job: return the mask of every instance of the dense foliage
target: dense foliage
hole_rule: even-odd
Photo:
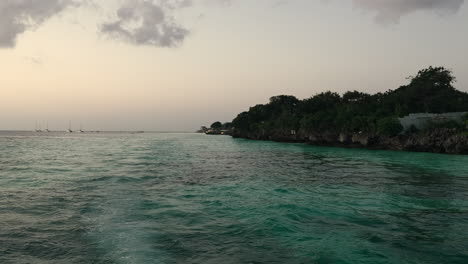
[[[377,133],[388,136],[395,136],[402,132],[403,128],[403,127],[399,121],[396,117],[389,117],[378,120],[377,125]]]
[[[456,90],[453,86],[455,78],[450,71],[442,67],[430,67],[419,72],[416,76],[410,78],[410,83],[395,90],[390,90],[384,93],[378,93],[373,95],[356,91],[351,91],[341,95],[330,91],[318,94],[308,99],[300,100],[293,96],[283,95],[272,97],[269,103],[257,105],[240,114],[234,119],[232,124],[237,133],[250,133],[263,134],[278,131],[331,132],[373,132],[392,136],[401,132],[401,126],[396,118],[405,116],[411,113],[436,113],[468,111],[468,93]]]
[[[217,121],[213,123],[210,127],[213,129],[220,129],[222,127],[222,123],[218,121]]]
[[[217,121],[213,123],[210,127],[211,129],[218,130],[228,130],[232,128],[232,123],[230,122],[222,123],[219,121]]]

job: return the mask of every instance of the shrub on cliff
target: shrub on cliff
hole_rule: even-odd
[[[462,117],[462,120],[465,127],[465,130],[468,130],[468,113],[466,114]]]
[[[403,127],[397,117],[388,117],[378,120],[377,125],[377,133],[382,135],[391,136],[395,136],[399,134],[403,131]]]

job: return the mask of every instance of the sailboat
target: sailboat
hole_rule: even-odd
[[[65,131],[68,133],[72,133],[73,131],[71,128],[71,121],[69,121],[69,128]]]
[[[37,133],[42,132],[41,127],[40,129],[40,124],[39,126],[37,121],[35,127],[35,132],[39,132]]]
[[[85,133],[84,132],[82,129],[82,125],[80,122],[80,130],[77,132],[81,133]]]
[[[45,132],[47,133],[51,132],[50,131],[48,127],[48,123],[47,121],[46,126]]]

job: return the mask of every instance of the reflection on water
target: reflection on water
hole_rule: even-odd
[[[468,263],[468,239],[465,234],[468,229],[468,157],[431,154],[315,147],[298,144],[284,144],[190,134],[73,134],[51,133],[44,135],[22,132],[0,132],[0,263]]]

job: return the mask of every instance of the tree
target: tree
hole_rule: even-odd
[[[227,122],[223,124],[222,125],[222,129],[227,130],[231,129],[232,127],[232,123],[231,122]]]
[[[306,113],[313,113],[318,111],[331,110],[341,103],[342,100],[339,94],[332,92],[328,91],[328,92],[321,93],[310,98],[306,99],[301,102],[301,112]]]
[[[222,123],[218,121],[216,122],[214,122],[211,126],[212,129],[221,129],[222,127]]]
[[[249,122],[250,124],[249,116],[249,112],[243,112],[239,114],[238,114],[236,118],[234,119],[232,123],[233,127],[239,131],[249,131]]]
[[[378,120],[377,125],[377,132],[380,134],[388,136],[395,136],[397,135],[403,131],[403,127],[397,117],[387,117],[382,119]]]
[[[382,104],[387,107],[392,105],[396,114],[401,116],[410,113],[420,113],[424,112],[431,113],[439,113],[465,111],[468,106],[468,94],[456,90],[453,86],[456,80],[451,71],[443,67],[431,67],[418,72],[415,77],[409,77],[410,83],[386,94]]]
[[[456,80],[451,71],[443,67],[429,67],[420,71],[410,79],[409,83],[396,89],[372,95],[356,91],[345,92],[342,97],[337,93],[329,91],[318,94],[304,100],[300,100],[293,96],[283,95],[271,97],[268,103],[253,106],[249,110],[238,115],[232,122],[236,135],[261,135],[267,137],[276,133],[293,130],[320,133],[330,132],[334,134],[344,132],[348,133],[365,132],[393,136],[398,135],[403,129],[397,117],[402,117],[412,113],[429,113],[462,112],[468,111],[468,93],[456,90],[453,85]],[[219,127],[218,123],[215,127]]]
[[[466,114],[462,117],[462,121],[464,125],[466,130],[468,130],[468,113]]]
[[[452,73],[452,71],[447,69],[443,67],[435,67],[431,66],[427,68],[419,71],[416,76],[412,77],[412,76],[408,77],[411,81],[410,85],[416,85],[418,86],[422,84],[428,88],[437,87],[448,87],[453,88],[452,85],[456,80]]]
[[[349,91],[345,93],[344,92],[342,100],[346,103],[352,102],[359,103],[364,102],[370,98],[372,96],[366,93],[362,93],[357,91]]]

